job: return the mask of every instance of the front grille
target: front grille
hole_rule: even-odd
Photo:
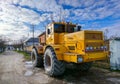
[[[75,50],[75,46],[68,46],[69,50]]]

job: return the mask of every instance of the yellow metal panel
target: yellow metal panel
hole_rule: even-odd
[[[62,43],[64,43],[64,37],[65,33],[60,33],[59,36],[59,41],[60,45]]]
[[[105,42],[102,40],[85,40],[85,42],[97,42],[95,43],[100,42]]]
[[[108,58],[108,52],[96,52],[92,53],[88,53],[84,55],[86,56],[82,56],[84,57],[84,62],[94,61],[97,60],[104,60]]]
[[[71,53],[64,53],[63,60],[65,60],[67,62],[72,62],[77,63],[77,54]]]
[[[100,31],[94,31],[86,30],[84,31],[85,33],[85,40],[103,40],[103,33]]]
[[[84,31],[78,31],[80,32],[76,32],[68,34],[65,35],[65,41],[67,42],[71,41],[69,42],[74,41],[84,40]]]
[[[55,44],[59,44],[64,43],[64,37],[65,33],[54,33],[54,42]]]
[[[56,55],[58,60],[63,60],[63,54],[59,53],[61,54],[57,53]]]
[[[38,50],[38,54],[43,54],[44,53],[43,49],[39,49],[38,47],[37,52]]]
[[[54,33],[54,42],[55,44],[59,44],[59,39],[60,41],[59,34],[58,33]]]
[[[81,56],[83,58],[83,62],[89,62],[97,60],[104,60],[108,58],[108,52],[97,52],[95,53],[88,53],[84,55],[81,55],[73,53],[64,53],[63,55],[63,59],[61,56],[61,59],[67,62],[71,62],[78,63],[77,60],[78,56]]]
[[[78,53],[82,55],[85,54],[85,44],[83,40],[81,40],[77,42],[76,45],[77,45],[76,49],[76,53]]]

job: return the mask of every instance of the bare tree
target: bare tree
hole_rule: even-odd
[[[3,52],[5,49],[5,42],[1,37],[0,39],[0,52]]]
[[[23,50],[24,48],[24,42],[26,39],[26,37],[24,35],[21,39],[14,41],[12,46],[16,49],[14,50],[20,49],[18,50]]]
[[[108,35],[109,31],[108,29],[105,29],[104,34],[104,39],[107,40],[108,39]]]

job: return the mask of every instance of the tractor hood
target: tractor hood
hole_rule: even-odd
[[[94,31],[84,30],[86,31],[81,31],[68,34],[65,35],[65,43],[66,41],[69,42],[73,42],[83,40],[103,40],[103,35],[102,31]]]
[[[80,31],[78,32],[70,33],[65,35],[65,40],[64,38],[65,42],[72,42],[82,40],[84,40],[84,31]]]

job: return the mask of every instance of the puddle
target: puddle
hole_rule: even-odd
[[[29,70],[25,72],[24,76],[32,76],[34,74],[33,71]]]
[[[106,79],[108,80],[115,83],[119,83],[120,84],[120,78],[110,78]]]
[[[26,62],[25,63],[25,67],[28,69],[33,69],[32,62],[33,61],[28,61]]]
[[[34,73],[32,63],[31,61],[26,61],[25,64],[26,70],[24,74],[24,76],[32,76]]]
[[[26,61],[25,64],[32,65],[32,61]]]

